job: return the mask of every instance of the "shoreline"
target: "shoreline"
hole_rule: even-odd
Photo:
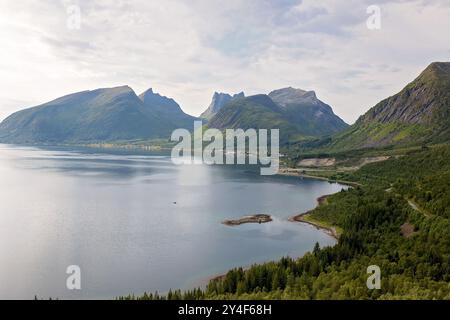
[[[318,176],[300,172],[299,169],[291,168],[280,168],[277,174],[277,175],[282,176],[296,177],[313,179],[325,181],[332,183],[338,183],[344,185],[350,186],[351,187],[355,187],[362,186],[362,184],[355,182],[343,180],[332,180],[326,177]]]
[[[222,221],[222,225],[223,224],[227,226],[238,226],[243,224],[252,223],[259,223],[257,224],[268,223],[274,220],[272,218],[270,215],[266,214],[256,214],[254,215],[249,215],[242,217],[238,219],[229,219]]]
[[[173,147],[167,147],[169,146],[154,144],[156,145],[136,144],[119,144],[103,142],[95,143],[10,143],[0,142],[0,144],[12,146],[42,148],[76,148],[95,149],[99,149],[107,151],[113,150],[122,151],[151,152],[164,152],[171,151]]]
[[[317,229],[323,231],[323,232],[339,241],[339,235],[335,227],[329,227],[324,225],[319,222],[315,222],[311,221],[305,219],[306,216],[310,215],[315,208],[299,214],[293,216],[288,219],[291,222],[296,222],[305,223],[313,226]],[[324,203],[328,197],[332,195],[333,194],[329,194],[327,195],[323,195],[319,197],[316,199],[317,203],[317,204],[316,208]]]
[[[339,234],[336,228],[331,226],[327,226],[319,221],[310,221],[305,218],[310,215],[314,209],[326,202],[327,198],[333,194],[329,194],[327,195],[322,195],[316,199],[317,203],[315,208],[288,218],[289,222],[296,222],[305,223],[315,227],[316,229],[320,230],[339,241]],[[355,187],[362,186],[360,183],[342,180],[331,180],[326,177],[312,175],[300,172],[299,169],[285,167],[279,170],[278,175],[282,176],[286,176],[306,178],[315,179],[325,181],[338,183],[344,185],[351,187]]]
[[[288,220],[290,222],[294,222],[305,223],[315,227],[317,229],[332,237],[337,241],[339,241],[339,235],[335,228],[331,227],[327,227],[310,221],[305,220],[303,217],[311,213],[315,209],[312,209],[305,212],[289,217]],[[227,274],[229,270],[227,272],[211,276],[205,279],[205,285],[208,285],[210,281],[220,280],[224,278]],[[323,195],[317,198],[316,199],[317,203],[316,207],[324,203],[328,197],[333,194],[326,194],[328,195]],[[251,266],[241,267],[244,271],[250,268]],[[239,268],[238,266],[234,268]]]

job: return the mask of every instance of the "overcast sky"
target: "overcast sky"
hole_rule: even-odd
[[[174,98],[187,113],[198,115],[207,107],[214,91],[233,93],[243,91],[247,94],[267,93],[274,89],[289,86],[315,91],[321,100],[331,105],[336,113],[350,123],[380,100],[399,91],[432,61],[450,61],[450,0],[412,0],[401,1],[331,0],[327,1],[307,0],[133,0],[69,0],[65,1],[47,0],[34,1],[0,0],[0,120],[16,110],[42,103],[72,92],[128,84],[138,94],[150,87],[162,94]],[[381,10],[381,28],[370,30],[365,23],[371,14],[366,12],[368,5],[378,5]],[[78,5],[81,13],[80,29],[76,25],[77,17],[72,5]]]

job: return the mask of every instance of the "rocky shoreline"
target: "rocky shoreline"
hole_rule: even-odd
[[[333,237],[337,240],[339,240],[339,235],[336,229],[337,228],[325,226],[319,223],[310,221],[305,219],[307,215],[311,214],[312,210],[309,211],[305,212],[304,212],[289,218],[289,221],[294,222],[300,222],[309,224],[315,227],[319,230],[323,231],[327,234]],[[317,200],[317,204],[318,206],[323,204],[327,201],[325,200],[331,195],[322,195],[315,200]]]
[[[258,224],[271,222],[273,220],[271,216],[266,214],[257,214],[253,215],[245,216],[244,217],[237,219],[226,220],[222,221],[222,224],[229,226],[236,226],[247,223],[260,223]]]
[[[289,176],[294,177],[307,178],[326,181],[333,183],[338,183],[344,185],[346,185],[352,187],[356,187],[361,186],[361,184],[356,182],[341,180],[332,180],[326,177],[319,176],[306,173],[303,169],[292,168],[288,168],[284,167],[285,168],[280,168],[277,174],[281,176]]]

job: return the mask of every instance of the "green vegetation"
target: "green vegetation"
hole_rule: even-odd
[[[450,299],[450,143],[450,63],[433,63],[416,79],[397,94],[378,103],[349,128],[332,136],[305,140],[294,140],[289,133],[294,131],[281,111],[260,96],[247,101],[246,113],[236,106],[233,113],[233,104],[215,116],[220,128],[233,127],[250,127],[250,123],[264,119],[280,127],[286,123],[285,131],[288,142],[281,151],[288,156],[282,162],[291,167],[296,167],[300,160],[314,158],[332,158],[332,166],[301,168],[302,174],[318,176],[336,181],[352,181],[356,186],[333,195],[303,218],[310,222],[338,230],[340,235],[338,244],[333,247],[320,248],[317,244],[313,251],[298,259],[284,258],[279,261],[252,266],[248,269],[237,268],[210,282],[206,289],[186,292],[177,291],[155,298],[172,299]],[[381,270],[381,290],[369,290],[366,285],[367,269],[369,265],[378,265]],[[153,294],[141,297],[123,297],[127,299],[155,299]],[[367,158],[381,156],[384,161],[369,163],[374,160]],[[271,117],[275,114],[281,115],[276,119]]]
[[[336,232],[337,237],[341,237],[340,236],[343,232],[342,228],[331,222],[324,219],[320,219],[317,215],[312,215],[308,213],[307,215],[302,216],[302,220],[306,222],[312,223],[314,225],[322,228],[329,229],[333,228],[337,231]]]
[[[283,144],[289,141],[296,141],[302,138],[295,124],[291,123],[280,107],[273,102],[267,95],[256,95],[249,97],[235,99],[230,102],[219,111],[208,123],[208,127],[224,130],[228,128],[238,128],[246,130],[250,128],[259,129],[280,129],[280,139]]]
[[[5,143],[32,144],[106,144],[110,143],[119,144],[130,144],[140,141],[144,143],[151,140],[160,139],[168,140],[172,131],[178,128],[192,129],[192,125],[195,118],[184,113],[174,100],[161,96],[150,89],[138,97],[130,87],[124,86],[122,87],[110,88],[79,92],[62,97],[39,106],[19,111],[11,115],[0,123],[0,142]]]
[[[434,62],[429,65],[419,76],[398,93],[381,101],[369,110],[357,120],[355,124],[346,129],[331,136],[313,139],[306,142],[298,142],[295,149],[300,153],[317,152],[332,153],[358,149],[376,148],[394,146],[415,146],[425,143],[444,143],[450,140],[450,62]]]
[[[279,261],[256,265],[246,270],[239,268],[229,271],[225,276],[212,280],[204,291],[199,289],[187,292],[171,291],[167,296],[151,295],[122,297],[122,299],[397,299],[450,299],[450,144],[416,150],[400,157],[367,165],[355,172],[343,174],[340,178],[349,179],[364,185],[343,191],[331,196],[310,214],[312,218],[343,229],[337,246],[321,248],[317,244],[313,251],[298,259],[284,258]],[[371,265],[378,265],[381,269],[381,290],[370,290],[366,288],[367,268]],[[414,227],[414,233],[407,237],[401,234],[401,228],[406,222]],[[407,199],[413,199],[427,214],[410,206]]]
[[[332,177],[336,179],[358,181],[366,185],[379,185],[385,188],[389,188],[408,199],[413,199],[421,207],[432,213],[446,218],[450,218],[450,199],[449,195],[450,179],[450,149],[448,144],[430,148],[426,147],[421,150],[415,150],[397,158],[390,159],[381,163],[375,163],[366,165],[359,170],[353,173],[338,173]]]
[[[394,145],[413,146],[423,142],[428,142],[435,138],[435,131],[437,128],[419,124],[406,124],[398,121],[387,123],[380,123],[375,121],[371,123],[357,124],[347,131],[337,134],[333,137],[333,141],[323,149],[329,151],[347,150],[351,149],[377,147],[383,146]]]
[[[310,140],[314,137],[335,133],[347,127],[344,121],[334,114],[330,106],[317,99],[314,92],[307,92],[299,89],[287,88],[274,91],[268,95],[261,94],[247,97],[243,97],[232,99],[227,103],[212,117],[208,123],[208,127],[220,129],[235,128],[247,129],[251,128],[260,129],[280,129],[280,144],[285,145],[293,143],[297,143],[306,139]]]

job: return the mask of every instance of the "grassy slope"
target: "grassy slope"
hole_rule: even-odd
[[[450,140],[450,63],[432,63],[413,81],[398,93],[381,101],[358,119],[356,123],[345,130],[332,136],[299,144],[298,148],[304,152],[309,150],[333,153],[345,150],[352,150],[366,148],[376,148],[390,146],[410,146],[431,143],[442,143]]]
[[[208,127],[224,130],[228,128],[238,128],[246,130],[250,128],[259,129],[279,129],[281,143],[285,143],[289,141],[297,141],[303,137],[296,126],[292,124],[282,111],[268,96],[262,95],[252,96],[233,100],[218,112],[208,123]]]

